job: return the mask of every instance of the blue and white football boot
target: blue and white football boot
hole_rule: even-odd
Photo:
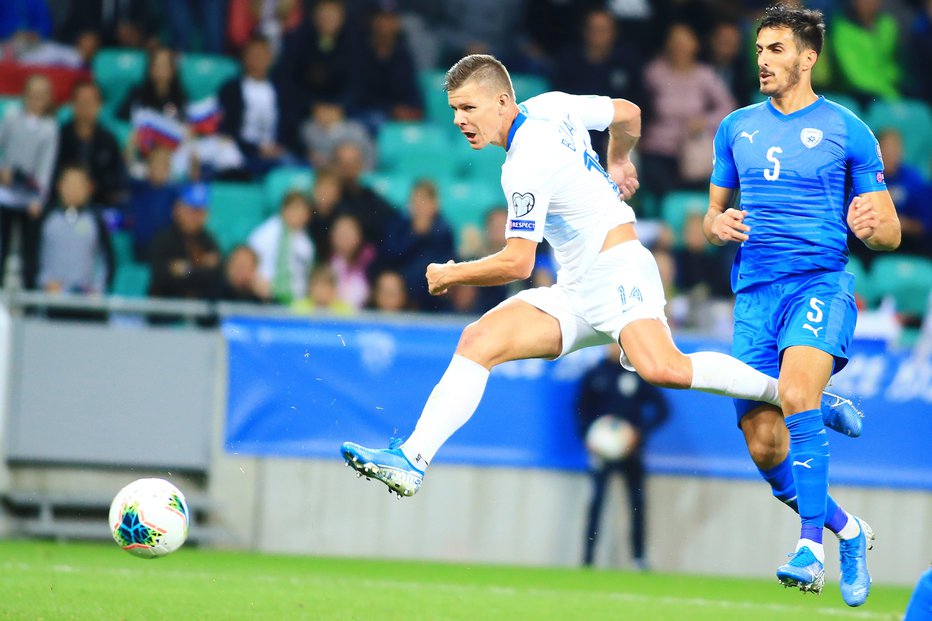
[[[851,400],[845,398],[826,391],[822,393],[821,410],[824,425],[837,432],[852,437],[857,437],[861,435],[863,414],[854,404]]]
[[[841,568],[840,585],[842,596],[847,605],[853,607],[860,606],[865,603],[870,590],[871,580],[866,561],[866,552],[873,548],[874,533],[870,525],[855,516],[860,528],[860,534],[852,539],[839,541],[840,563]]]
[[[383,483],[400,498],[404,496],[413,496],[420,488],[424,475],[424,471],[417,468],[406,458],[400,447],[402,440],[393,438],[388,449],[370,449],[354,443],[348,442],[342,443],[341,452],[348,465],[357,471],[357,477],[365,476],[369,481],[373,478]]]
[[[818,560],[807,546],[802,546],[796,553],[789,555],[791,560],[777,569],[776,576],[785,587],[798,587],[801,591],[819,594],[823,590],[825,573],[823,563]]]

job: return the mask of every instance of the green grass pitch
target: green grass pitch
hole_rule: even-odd
[[[112,545],[0,540],[0,621],[230,621],[234,620],[315,621],[526,621],[598,621],[615,619],[661,621],[829,619],[899,620],[910,596],[908,589],[875,585],[866,607],[851,610],[842,603],[836,584],[828,584],[820,597],[781,588],[775,581],[585,570],[463,565],[264,555],[236,552],[184,549],[164,559],[138,560]]]

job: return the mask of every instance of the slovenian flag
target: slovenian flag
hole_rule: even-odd
[[[199,135],[211,135],[217,132],[221,119],[221,110],[217,99],[214,95],[187,105],[186,112],[187,119],[195,133]]]
[[[143,108],[133,112],[131,122],[134,130],[139,151],[144,156],[157,146],[165,147],[171,150],[176,149],[185,138],[185,127],[181,122],[166,116],[153,109]]]

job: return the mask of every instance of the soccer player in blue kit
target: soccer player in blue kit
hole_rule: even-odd
[[[778,379],[782,409],[755,401],[735,400],[737,416],[751,455],[776,497],[800,513],[801,533],[795,554],[775,572],[782,584],[820,593],[824,580],[823,526],[833,531],[840,539],[842,597],[850,607],[864,604],[871,584],[865,558],[874,534],[864,521],[843,511],[828,494],[829,443],[819,408],[821,395],[832,374],[844,368],[856,320],[852,275],[845,271],[848,253],[846,224],[872,250],[890,251],[900,244],[900,228],[894,206],[885,185],[879,145],[868,127],[846,108],[816,95],[811,86],[811,70],[823,48],[824,26],[820,12],[777,5],[768,8],[756,34],[760,89],[770,99],[733,112],[721,123],[714,141],[714,166],[710,186],[710,206],[704,221],[704,233],[713,244],[741,243],[732,271],[732,285],[736,294],[733,356]],[[730,208],[735,189],[740,189],[740,208]]]

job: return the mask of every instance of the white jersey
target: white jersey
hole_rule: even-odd
[[[612,122],[614,107],[610,98],[598,96],[576,96],[558,92],[548,92],[527,100],[519,106],[521,111],[509,132],[506,161],[503,165],[501,181],[508,205],[506,238],[517,237],[540,242],[545,238],[552,247],[560,267],[557,281],[569,284],[580,280],[597,257],[608,231],[616,226],[636,221],[631,207],[621,200],[618,188],[599,163],[598,157],[592,149],[588,129],[605,130]]]

